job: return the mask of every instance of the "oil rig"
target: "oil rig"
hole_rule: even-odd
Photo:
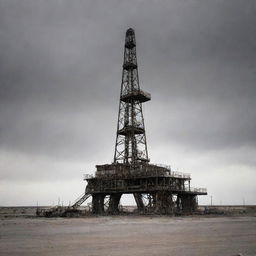
[[[147,213],[150,212],[158,214],[187,213],[191,213],[195,211],[197,207],[197,195],[207,195],[206,188],[191,188],[190,183],[191,179],[190,174],[174,172],[167,166],[151,164],[148,155],[146,135],[142,108],[142,104],[151,100],[151,95],[140,88],[136,52],[135,31],[130,27],[126,32],[124,50],[124,60],[123,65],[118,117],[115,147],[114,160],[112,164],[96,165],[96,171],[95,176],[84,176],[87,183],[85,194],[78,203],[79,204],[91,195],[92,197],[92,212],[95,214],[101,214],[105,212],[111,214],[115,214],[119,212],[120,197],[124,194],[133,194],[139,212]]]
[[[84,180],[88,181],[85,192],[70,208],[76,209],[92,195],[92,214],[117,214],[120,210],[120,199],[123,194],[133,194],[137,207],[138,212],[142,213],[167,214],[189,214],[195,212],[197,208],[197,195],[207,195],[206,188],[192,188],[190,185],[191,179],[190,174],[172,171],[170,166],[151,164],[148,155],[146,135],[142,107],[144,103],[151,100],[151,95],[140,88],[139,82],[136,50],[135,31],[130,27],[126,32],[124,50],[124,60],[122,68],[122,77],[118,117],[114,156],[114,160],[112,164],[96,165],[96,171],[95,175],[85,175]]]

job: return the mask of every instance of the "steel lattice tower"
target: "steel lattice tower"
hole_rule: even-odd
[[[150,94],[145,92],[140,89],[137,63],[135,34],[134,30],[131,28],[126,31],[124,51],[124,59],[122,75],[122,79],[120,97],[118,120],[117,129],[115,149],[114,162],[115,163],[133,164],[145,162],[149,162],[143,114],[142,109],[142,103],[150,100],[151,98]]]

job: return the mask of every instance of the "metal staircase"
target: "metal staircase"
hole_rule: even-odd
[[[91,196],[91,194],[83,193],[72,205],[71,207],[74,209],[78,208],[83,203]]]

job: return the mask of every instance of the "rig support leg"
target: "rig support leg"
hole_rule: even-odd
[[[157,191],[155,197],[155,213],[160,214],[173,214],[174,212],[174,203],[172,199],[172,195],[168,192],[164,191]]]
[[[95,214],[103,214],[104,212],[104,201],[105,195],[103,194],[93,194],[92,199],[92,212]]]
[[[137,208],[139,212],[143,212],[144,210],[144,204],[142,198],[142,194],[138,193],[134,193],[133,196],[134,194],[135,201],[137,205]]]
[[[181,201],[182,213],[186,214],[190,214],[196,211],[198,205],[197,204],[197,196],[195,195],[180,195]]]
[[[182,211],[182,207],[181,198],[179,194],[177,195],[176,204],[176,213],[181,213]]]
[[[109,204],[108,213],[113,214],[117,214],[119,211],[118,207],[119,205],[120,199],[122,195],[121,193],[116,193],[118,194],[111,194],[110,197]]]

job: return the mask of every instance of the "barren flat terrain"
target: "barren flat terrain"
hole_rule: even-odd
[[[2,218],[0,221],[0,255],[27,255],[59,255],[106,256],[110,255],[117,256],[129,256],[133,255],[140,256],[165,256],[214,256],[225,255],[229,256],[234,255],[256,255],[256,217],[247,216],[243,217],[156,217],[130,216],[117,216],[115,217],[99,217],[77,218],[70,219],[58,218],[49,219],[41,218]]]

